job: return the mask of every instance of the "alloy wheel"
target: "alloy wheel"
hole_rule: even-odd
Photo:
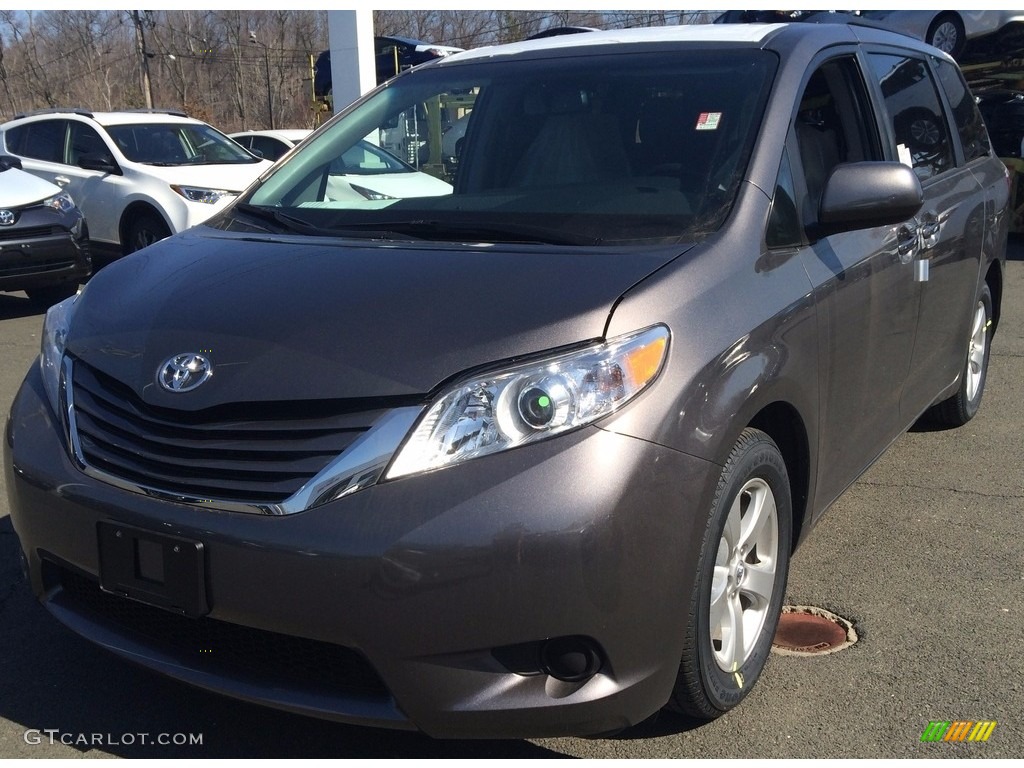
[[[966,392],[968,401],[974,401],[981,387],[985,360],[988,350],[988,343],[987,332],[988,318],[985,304],[979,300],[973,321],[968,353]]]
[[[735,672],[749,658],[767,618],[774,590],[779,544],[778,512],[774,495],[768,483],[759,478],[752,478],[745,483],[731,505],[718,549],[713,574],[710,605],[710,630],[712,650],[717,664],[724,672]]]

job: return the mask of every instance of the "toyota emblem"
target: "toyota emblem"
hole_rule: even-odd
[[[176,393],[187,392],[195,389],[209,379],[213,374],[211,362],[202,355],[194,353],[184,353],[172,357],[162,364],[157,373],[157,382],[165,390]]]
[[[5,226],[9,226],[15,224],[15,215],[13,211],[5,209],[0,210],[0,225]]]

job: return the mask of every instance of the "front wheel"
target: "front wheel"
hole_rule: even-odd
[[[165,222],[157,215],[153,213],[144,213],[134,218],[128,226],[123,249],[125,255],[137,251],[169,236],[171,233]]]
[[[983,284],[974,309],[966,349],[966,358],[961,372],[959,388],[953,396],[933,406],[926,415],[931,422],[943,427],[961,427],[975,416],[980,406],[986,382],[990,353],[991,328],[993,315],[991,291],[987,284]]]
[[[759,430],[748,428],[741,434],[722,471],[704,537],[690,609],[687,638],[670,707],[689,716],[710,720],[733,708],[747,695],[764,668],[778,623],[785,591],[791,544],[792,504],[786,464],[772,437]]]
[[[945,13],[936,18],[930,26],[925,38],[925,42],[947,53],[955,59],[962,53],[965,43],[965,32],[963,23],[958,15],[954,13]]]

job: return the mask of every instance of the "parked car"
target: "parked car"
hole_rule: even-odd
[[[272,161],[276,161],[309,135],[312,131],[308,129],[282,129],[280,130],[266,130],[248,131],[228,134],[228,136],[259,157]]]
[[[1021,158],[1024,139],[1024,92],[1008,90],[994,90],[978,94],[978,105],[985,122],[995,152],[1001,158]]]
[[[21,160],[24,170],[64,188],[76,199],[88,222],[93,255],[107,260],[139,249],[200,222],[223,207],[272,164],[245,151],[212,126],[181,113],[155,110],[111,112],[55,109],[20,115],[0,125],[3,150]]]
[[[1024,22],[1024,10],[977,10],[973,11],[953,10],[866,10],[859,13],[865,18],[876,21],[895,31],[914,36],[958,59],[967,43],[974,39],[1000,31],[1008,25]]]
[[[464,50],[454,46],[440,45],[399,36],[375,36],[375,71],[378,84],[382,83],[389,79],[414,66]],[[323,100],[332,93],[331,50],[325,50],[319,54],[314,65],[314,76],[313,81],[315,98]]]
[[[421,198],[450,195],[453,188],[448,182],[420,171],[381,148],[365,140],[342,152],[331,164],[327,173],[324,193],[326,201],[333,202],[345,200],[389,200],[405,198]]]
[[[24,290],[32,301],[49,306],[75,293],[79,285],[91,274],[91,262],[86,244],[87,230],[84,218],[71,196],[58,187],[24,172],[17,158],[0,155],[0,291]]]
[[[34,593],[60,622],[116,654],[193,685],[298,713],[448,737],[515,737],[605,733],[637,723],[665,706],[707,720],[738,706],[766,664],[784,599],[790,555],[835,500],[919,418],[948,428],[966,424],[982,405],[992,335],[999,325],[1006,241],[1007,184],[970,91],[952,58],[911,38],[864,26],[800,24],[686,26],[567,35],[456,54],[403,75],[355,102],[207,222],[104,269],[77,295],[47,312],[41,356],[13,402],[4,448],[10,512]],[[400,115],[430,115],[454,93],[477,95],[456,181],[448,194],[427,196],[414,186],[336,200],[330,188],[341,158],[379,144]],[[901,115],[910,104],[934,121],[923,136]]]
[[[332,166],[326,186],[326,194],[331,200],[354,199],[387,199],[396,194],[402,196],[431,196],[451,194],[452,186],[438,178],[422,172],[378,146],[363,141],[337,159]],[[276,161],[310,134],[310,130],[290,130],[286,131],[257,131],[229,135],[243,146],[265,158]]]

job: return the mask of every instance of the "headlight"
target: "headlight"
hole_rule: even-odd
[[[398,199],[394,197],[383,193],[381,193],[362,186],[350,183],[350,188],[368,200],[379,200]]]
[[[186,199],[191,202],[214,204],[218,202],[224,197],[233,195],[235,193],[221,189],[213,189],[176,185],[170,185],[172,190]]]
[[[44,388],[51,406],[56,414],[61,415],[60,382],[62,360],[71,319],[74,312],[74,305],[78,298],[77,294],[53,306],[47,311],[44,322],[41,345],[40,365]]]
[[[63,192],[43,200],[43,205],[51,208],[61,213],[67,213],[75,208],[75,204],[70,194]]]
[[[387,472],[387,480],[443,467],[551,437],[590,423],[615,411],[638,394],[659,375],[668,348],[669,330],[663,326],[657,326],[575,352],[465,380],[438,397],[415,426]]]

